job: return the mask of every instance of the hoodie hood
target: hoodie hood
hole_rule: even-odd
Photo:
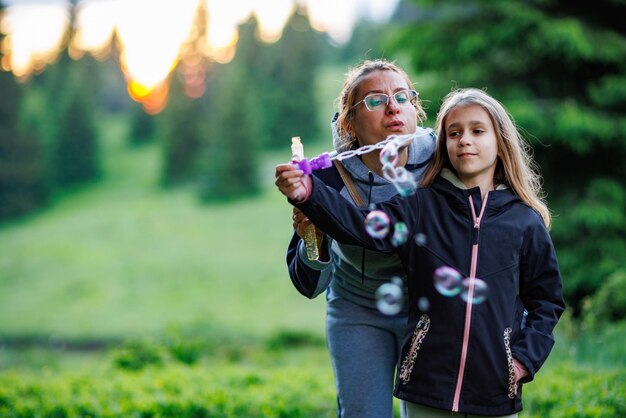
[[[371,171],[362,161],[357,155],[350,158],[340,161],[352,177],[352,178],[363,198],[367,203],[384,201],[389,199],[398,192],[391,183],[381,176]],[[419,179],[425,167],[432,157],[435,147],[435,134],[433,130],[429,128],[417,127],[415,134],[415,139],[408,145],[408,160],[405,168],[411,172]],[[333,146],[337,152],[341,152],[340,148],[341,144],[336,123],[337,114],[336,113],[331,122],[331,128],[333,139]],[[348,200],[351,200],[347,194],[347,190],[343,189],[342,194],[346,193],[344,197],[348,196]],[[371,202],[367,201],[371,190]]]

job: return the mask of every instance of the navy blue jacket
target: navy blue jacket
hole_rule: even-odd
[[[311,268],[304,264],[298,256],[298,244],[301,238],[294,230],[286,255],[286,262],[288,266],[289,275],[295,288],[304,296],[311,299],[317,296],[315,292],[317,288],[320,275],[320,271]],[[326,184],[336,190],[340,190],[344,184],[335,166],[334,165],[329,168],[324,170],[319,170],[315,175]],[[327,248],[326,243],[320,243],[323,253]],[[325,254],[327,259],[329,255]]]
[[[553,330],[564,309],[561,278],[554,248],[548,232],[539,214],[524,203],[508,189],[489,191],[484,208],[479,188],[462,189],[440,176],[431,187],[419,189],[410,197],[396,197],[377,206],[389,215],[392,225],[401,220],[407,225],[412,238],[399,248],[394,247],[388,238],[375,240],[365,232],[364,219],[369,210],[355,208],[313,176],[312,194],[306,202],[297,205],[315,225],[340,242],[361,246],[380,251],[398,251],[408,276],[409,306],[409,321],[399,361],[394,395],[411,402],[446,410],[485,415],[505,415],[521,411],[521,387],[515,392],[513,357],[521,362],[530,373],[523,381],[530,381],[546,359],[554,344]],[[487,299],[481,303],[467,303],[459,296],[443,296],[433,285],[433,271],[442,266],[453,267],[465,277],[477,277],[488,285]],[[526,309],[527,317],[522,325]]]

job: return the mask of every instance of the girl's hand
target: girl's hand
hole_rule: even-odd
[[[310,193],[312,182],[310,176],[306,175],[293,164],[280,164],[276,166],[275,173],[275,184],[283,195],[292,200],[299,203],[306,201]]]

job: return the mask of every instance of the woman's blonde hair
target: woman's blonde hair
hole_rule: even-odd
[[[531,147],[521,136],[514,123],[512,118],[501,103],[480,89],[466,88],[451,92],[445,98],[436,119],[437,145],[433,159],[426,170],[420,184],[426,188],[432,184],[443,168],[448,168],[455,172],[449,159],[447,151],[445,122],[448,115],[452,110],[458,107],[473,105],[481,106],[489,115],[495,130],[499,156],[494,177],[494,184],[505,184],[528,205],[540,214],[546,226],[550,229],[551,223],[551,215],[545,202],[542,187],[542,180],[536,164],[533,159]]]
[[[342,151],[358,147],[358,142],[355,136],[352,124],[354,116],[356,100],[359,94],[359,88],[364,77],[376,71],[392,71],[398,73],[407,83],[409,89],[413,88],[413,84],[406,72],[394,63],[381,59],[367,60],[363,62],[355,68],[349,70],[346,76],[340,95],[337,99],[339,109],[336,123],[339,136],[340,145],[338,150]],[[411,101],[416,109],[418,124],[426,119],[426,114],[422,107],[421,103],[418,96]]]

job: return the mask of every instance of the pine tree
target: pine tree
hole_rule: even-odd
[[[233,63],[219,69],[219,82],[212,85],[213,106],[208,115],[208,136],[202,157],[199,181],[199,196],[204,201],[212,201],[227,200],[256,194],[260,189],[259,185],[258,148],[257,140],[260,130],[260,123],[254,110],[256,106],[254,99],[248,92],[247,85],[240,81],[246,77],[246,69]]]
[[[414,69],[426,81],[421,97],[431,101],[430,113],[434,114],[443,96],[454,87],[483,87],[506,105],[534,147],[534,154],[543,174],[548,201],[555,216],[552,233],[563,273],[566,298],[578,314],[585,298],[594,292],[614,272],[626,269],[626,169],[623,162],[626,156],[626,143],[622,134],[626,125],[626,29],[622,18],[626,12],[624,1],[602,0],[594,3],[592,13],[587,6],[565,0],[497,1],[482,0],[469,3],[459,0],[434,2],[414,0],[419,6],[419,19],[408,25],[395,39],[396,49],[411,56]]]
[[[262,55],[262,48],[254,36],[257,25],[255,18],[251,19],[239,27],[240,39],[237,54],[231,63],[214,67],[213,76],[207,90],[206,98],[208,106],[206,115],[207,135],[204,140],[199,176],[199,196],[204,201],[226,200],[257,193],[260,188],[258,172],[258,153],[264,133],[262,119],[266,117],[268,105],[263,101],[264,91],[260,91],[259,61]]]
[[[319,134],[318,118],[316,102],[315,78],[322,54],[322,36],[311,28],[305,10],[295,10],[287,22],[279,41],[268,47],[260,68],[264,79],[257,85],[262,93],[262,106],[264,110],[264,129],[267,134],[269,147],[283,148],[289,144],[289,138],[293,136],[301,136],[304,140],[316,138]]]
[[[164,145],[162,184],[167,185],[173,185],[187,182],[196,178],[198,174],[199,153],[203,142],[207,134],[205,120],[207,113],[207,98],[203,97],[204,87],[204,79],[207,69],[213,62],[203,54],[206,40],[206,5],[204,1],[199,1],[193,27],[190,36],[181,49],[183,53],[175,72],[170,75],[170,96],[168,106],[159,118],[163,121],[162,138]],[[187,65],[188,60],[195,65]]]
[[[21,132],[19,128],[19,113],[24,88],[18,84],[12,74],[0,69],[0,124],[0,222],[15,218],[30,213],[43,206],[48,200],[48,191],[45,179],[45,162],[41,144],[38,138],[27,132]],[[3,59],[2,47],[5,37],[0,32],[0,63]],[[4,8],[0,1],[0,20]]]
[[[47,70],[49,73],[45,80],[45,89],[48,102],[57,104],[48,108],[56,127],[51,134],[51,168],[55,186],[60,190],[89,182],[98,178],[101,174],[97,130],[95,120],[95,98],[99,91],[96,68],[96,64],[91,57],[84,57],[79,61],[72,60],[69,56],[69,50],[74,31],[74,24],[76,9],[76,0],[74,0],[71,10],[71,17],[64,43],[65,47],[56,63]]]
[[[198,155],[201,144],[205,135],[202,121],[206,116],[205,99],[193,99],[186,96],[183,91],[183,85],[175,74],[171,74],[170,97],[168,105],[163,114],[158,116],[159,121],[162,122],[163,161],[161,183],[166,186],[171,186],[185,183],[195,178],[197,174]]]

